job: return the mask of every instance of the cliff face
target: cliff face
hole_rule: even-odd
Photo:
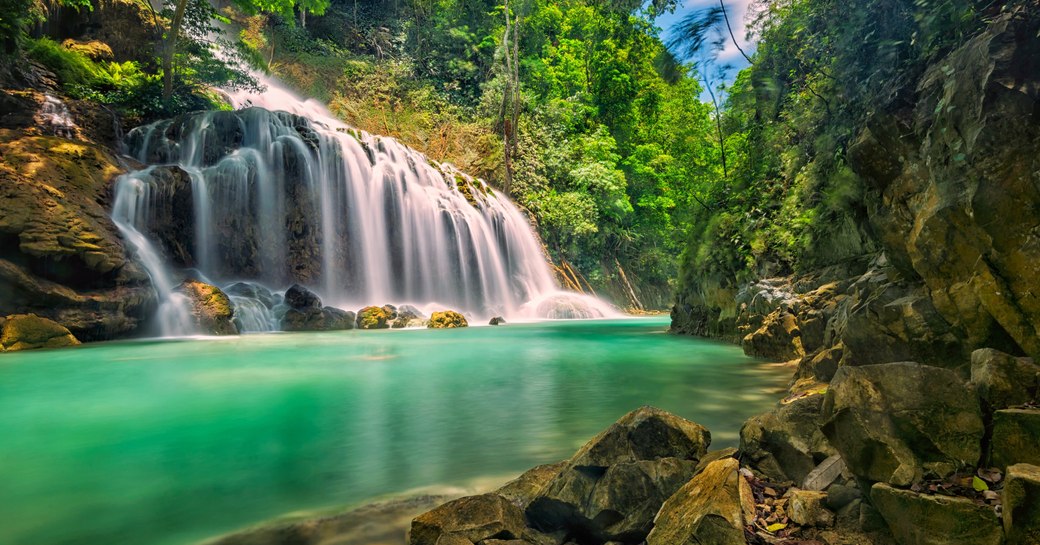
[[[985,30],[926,71],[907,100],[873,115],[849,149],[849,163],[866,185],[869,219],[857,229],[872,234],[883,251],[798,277],[758,280],[736,290],[720,288],[711,281],[695,281],[681,289],[672,316],[675,331],[740,340],[749,353],[777,359],[802,359],[804,371],[823,361],[823,381],[838,363],[855,365],[908,359],[954,367],[966,365],[970,350],[987,346],[1018,354],[1040,355],[1040,196],[1040,44],[1037,19],[1019,11],[1001,16]]]
[[[121,170],[110,148],[115,142],[113,117],[86,102],[68,101],[68,113],[53,97],[34,90],[0,90],[0,315],[34,313],[64,325],[80,340],[97,340],[123,336],[137,329],[148,307],[153,304],[147,276],[129,260],[117,230],[107,214],[111,183]]]

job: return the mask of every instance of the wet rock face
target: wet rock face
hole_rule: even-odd
[[[122,337],[135,331],[155,303],[147,275],[129,260],[119,235],[106,210],[111,181],[121,172],[113,155],[102,145],[92,139],[95,132],[88,115],[79,113],[90,105],[69,105],[80,131],[72,139],[41,133],[34,116],[44,101],[43,95],[30,91],[1,91],[0,104],[4,120],[0,138],[0,224],[0,315],[31,312],[62,324],[83,341]],[[105,122],[111,127],[111,117]]]
[[[857,477],[872,482],[879,481],[906,487],[925,478],[945,477],[964,467],[975,467],[980,461],[984,429],[981,410],[977,399],[954,371],[913,363],[892,363],[840,369],[829,388],[823,414],[828,419],[821,429]]]
[[[195,280],[186,280],[179,285],[177,290],[187,296],[191,304],[194,321],[199,330],[206,334],[215,335],[235,335],[239,333],[238,329],[233,320],[234,316],[234,309],[230,300],[226,294],[215,286]]]
[[[973,347],[998,345],[992,342],[994,336],[1007,337],[1028,354],[1040,355],[1040,297],[1035,288],[1040,282],[1040,230],[1040,184],[1035,175],[1040,169],[1040,125],[1036,117],[1036,104],[1040,98],[1040,43],[1035,39],[1040,21],[1019,10],[1001,17],[986,30],[928,70],[919,85],[916,110],[901,116],[880,115],[850,150],[851,164],[882,196],[872,212],[872,222],[895,265],[908,276],[922,279],[938,312],[951,324],[964,331],[966,344]]]

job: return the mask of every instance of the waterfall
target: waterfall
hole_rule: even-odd
[[[610,316],[617,312],[602,301],[557,289],[542,248],[525,215],[508,198],[449,164],[440,164],[390,138],[376,136],[347,127],[316,102],[299,99],[268,78],[263,78],[268,90],[260,95],[230,94],[236,110],[197,113],[140,127],[127,134],[128,149],[135,159],[152,167],[124,176],[117,185],[114,219],[152,277],[161,302],[178,301],[170,282],[170,270],[191,268],[220,286],[247,280],[277,290],[299,282],[316,291],[327,305],[348,309],[389,303],[452,308],[480,319],[498,315],[517,318],[581,318]],[[276,325],[271,314],[242,295],[235,295],[236,321],[243,330],[264,331]]]

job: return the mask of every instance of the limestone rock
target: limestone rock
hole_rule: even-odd
[[[644,407],[628,414],[584,445],[534,499],[526,509],[527,520],[537,530],[548,533],[564,531],[572,535],[588,535],[601,542],[611,541],[640,542],[651,529],[653,517],[665,500],[694,475],[698,458],[704,456],[711,435],[701,426],[658,409]]]
[[[750,465],[773,480],[801,483],[816,466],[818,460],[822,460],[835,453],[819,428],[823,423],[822,410],[824,395],[813,394],[779,405],[769,412],[748,419],[740,430],[740,450]]]
[[[390,313],[383,307],[369,306],[358,311],[356,315],[356,321],[358,329],[384,329],[389,328]]]
[[[644,406],[625,415],[608,428],[586,443],[570,460],[572,466],[581,467],[604,468],[617,463],[670,457],[682,459],[697,460],[703,457],[711,440],[710,432],[698,424],[654,407]]]
[[[884,483],[876,483],[871,490],[871,501],[883,517],[898,545],[1000,545],[1005,541],[1000,521],[991,507],[977,505],[969,498],[920,494],[907,490],[896,489]]]
[[[522,511],[505,498],[495,493],[461,498],[447,503],[413,519],[408,539],[409,545],[442,545],[467,543],[471,544],[488,539],[510,540],[519,538],[524,529],[524,519]]]
[[[46,348],[57,348],[81,344],[70,332],[67,328],[51,320],[32,314],[25,315],[12,315],[5,318],[0,318],[0,351],[16,351]]]
[[[1003,510],[1003,525],[1008,545],[1040,545],[1040,466],[1025,464],[1016,464],[1009,467],[1006,474],[1002,500]]]
[[[444,328],[457,328],[468,327],[468,323],[466,319],[462,314],[447,309],[446,311],[434,312],[431,317],[428,324],[428,328],[433,328],[437,329]]]
[[[215,286],[195,280],[186,280],[178,286],[177,291],[184,294],[191,303],[194,321],[197,327],[204,333],[214,335],[235,335],[239,333],[234,321],[234,309],[230,300],[224,292]]]
[[[1026,403],[1036,398],[1040,369],[1031,358],[1023,358],[1015,357],[993,349],[980,349],[973,352],[971,358],[971,382],[986,407],[992,410],[1001,409]]]
[[[990,443],[991,447],[990,465],[1000,467],[1006,467],[1018,463],[1040,465],[1040,409],[1006,409],[997,411],[993,414],[993,430]]]
[[[805,353],[801,340],[801,333],[797,319],[792,313],[781,310],[777,310],[767,316],[760,328],[746,336],[741,343],[746,354],[750,355],[778,361],[786,361],[802,357]]]
[[[702,544],[725,545],[745,545],[744,526],[754,515],[753,499],[749,484],[739,473],[739,462],[732,458],[724,458],[708,465],[703,472],[684,485],[664,503],[654,521],[654,527],[647,538],[647,545],[698,545]]]
[[[510,500],[522,509],[526,509],[527,505],[539,494],[552,479],[556,477],[567,464],[567,460],[556,463],[537,466],[527,471],[515,479],[507,483],[497,490],[496,493]]]
[[[789,500],[787,511],[789,518],[798,525],[812,527],[829,527],[834,525],[836,515],[826,507],[828,493],[823,492],[797,489],[792,489],[785,495]]]
[[[926,476],[945,476],[965,466],[975,466],[979,461],[984,428],[978,401],[954,371],[912,363],[892,363],[839,369],[827,395],[824,413],[828,420],[821,429],[840,454],[851,472],[862,479],[906,486]]]

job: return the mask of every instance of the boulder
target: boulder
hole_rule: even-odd
[[[396,329],[410,327],[426,327],[425,315],[415,307],[411,305],[401,305],[397,310],[397,316],[394,320],[391,327]]]
[[[387,320],[389,321],[396,320],[399,316],[398,308],[395,306],[390,304],[386,304],[381,307],[387,315]]]
[[[1002,499],[1003,513],[1003,527],[1005,532],[1007,545],[1040,545],[1040,466],[1027,464],[1015,464],[1007,468]]]
[[[237,326],[234,321],[234,308],[228,296],[217,287],[197,280],[189,279],[181,283],[176,290],[186,296],[191,303],[192,313],[195,324],[203,333],[213,335],[235,335],[239,333]]]
[[[831,512],[827,506],[827,499],[828,495],[826,492],[797,489],[790,489],[785,496],[788,500],[787,512],[790,520],[802,526],[813,527],[832,527],[835,522],[835,513]]]
[[[431,317],[428,323],[428,328],[457,328],[468,327],[468,323],[466,319],[462,314],[447,309],[446,311],[434,312]]]
[[[485,494],[461,498],[447,503],[417,517],[412,522],[408,537],[408,545],[468,545],[489,539],[515,540],[519,538],[525,528],[523,512],[507,499],[497,494]]]
[[[358,311],[356,315],[356,321],[358,329],[384,329],[389,327],[390,314],[385,307],[368,306]]]
[[[12,315],[5,318],[0,318],[0,351],[16,351],[46,348],[57,348],[81,344],[67,328],[49,319],[32,314],[24,315]]]
[[[353,312],[331,307],[318,308],[320,309],[309,308],[305,310],[288,309],[281,320],[281,327],[283,331],[332,331],[353,329],[355,325],[355,316]]]
[[[979,402],[954,371],[912,363],[892,363],[857,367],[842,367],[835,376],[826,397],[824,416],[828,419],[821,429],[855,476],[873,482],[880,481],[899,486],[907,486],[927,476],[944,477],[964,467],[978,465],[984,429]]]
[[[776,361],[787,361],[799,358],[805,355],[801,340],[801,333],[798,321],[795,315],[782,309],[778,309],[768,315],[758,329],[744,337],[742,344],[744,351],[749,355],[765,358]]]
[[[1006,409],[996,411],[993,415],[990,462],[991,465],[1003,468],[1018,463],[1040,465],[1040,409]]]
[[[323,307],[322,302],[318,296],[306,288],[298,284],[293,284],[286,292],[284,296],[284,302],[292,309],[306,313],[309,310],[319,310]]]
[[[644,539],[652,527],[653,517],[665,500],[694,475],[698,459],[704,455],[711,435],[701,426],[655,408],[644,407],[628,414],[584,445],[544,487],[526,509],[527,518],[532,527],[541,532],[551,533],[563,531],[571,535],[585,535],[602,542],[611,541],[638,542]]]
[[[1000,521],[991,506],[978,505],[971,499],[960,497],[921,494],[908,490],[896,489],[884,483],[877,483],[872,487],[870,495],[873,504],[882,516],[898,545],[1000,545],[1005,541]]]
[[[489,321],[489,325],[495,326],[502,325],[506,323],[505,319],[501,317],[494,317]]]
[[[992,410],[1001,409],[1026,403],[1036,398],[1040,367],[1030,358],[1012,356],[994,349],[987,348],[974,351],[971,357],[971,383],[986,408]]]
[[[820,429],[824,421],[822,414],[824,395],[815,393],[782,403],[769,412],[748,419],[740,430],[740,450],[747,463],[772,480],[779,482],[790,481],[801,483],[820,461],[835,453]]]
[[[264,286],[250,282],[237,282],[223,288],[223,291],[229,296],[234,296],[247,298],[257,300],[269,309],[272,309],[280,302],[277,296]]]
[[[515,479],[507,483],[497,490],[496,493],[508,499],[522,509],[526,509],[527,505],[539,494],[552,479],[556,477],[567,464],[567,460],[556,463],[537,466],[527,471]]]
[[[663,505],[654,520],[654,526],[647,538],[646,545],[745,545],[744,528],[754,517],[754,501],[749,483],[740,474],[738,460],[731,458],[725,458],[711,463],[699,474],[676,491]]]

